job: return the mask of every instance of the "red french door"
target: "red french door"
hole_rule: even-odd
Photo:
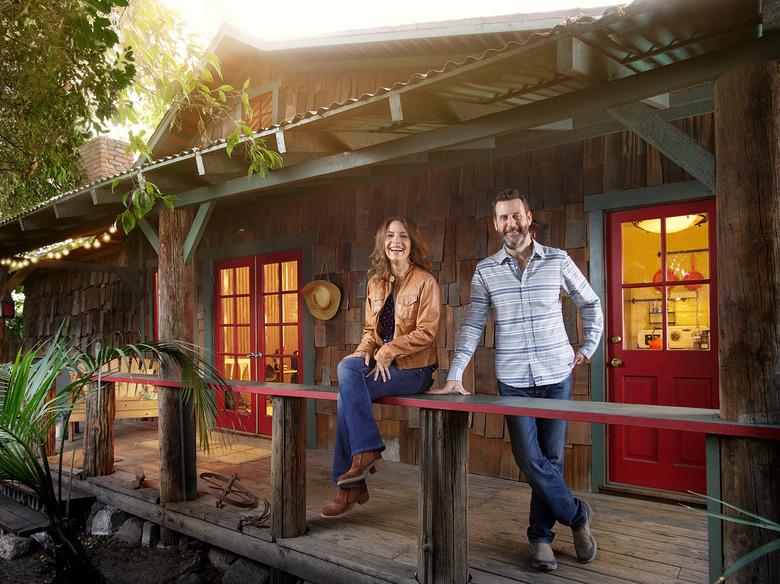
[[[288,253],[224,260],[215,264],[215,335],[216,363],[227,380],[298,383],[298,366],[302,351],[300,285],[300,252]],[[250,433],[271,434],[272,401],[268,398],[247,392],[235,391],[232,396],[219,395],[218,400],[219,412],[218,425]]]
[[[607,364],[608,368],[609,400],[614,402],[709,408],[718,408],[715,212],[714,200],[701,201],[612,213],[607,217],[608,282]],[[612,482],[683,492],[689,490],[701,493],[706,491],[704,435],[683,431],[621,426],[608,426],[608,478]]]

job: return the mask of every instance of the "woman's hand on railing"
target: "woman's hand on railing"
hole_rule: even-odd
[[[444,387],[437,389],[430,389],[425,392],[426,394],[437,395],[459,394],[462,395],[470,395],[470,392],[466,390],[462,384],[462,382],[451,380],[446,383]]]

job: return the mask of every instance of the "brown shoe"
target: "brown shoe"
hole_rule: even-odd
[[[587,502],[582,501],[586,515],[586,521],[585,525],[577,529],[572,529],[573,541],[577,558],[580,562],[585,563],[591,562],[596,558],[597,552],[597,543],[591,531],[590,526],[592,521],[593,513],[591,506]]]
[[[340,488],[334,500],[321,509],[321,518],[332,519],[339,518],[348,514],[356,503],[361,505],[365,503],[369,500],[369,494],[366,485],[358,488]]]
[[[351,468],[345,473],[340,476],[337,482],[339,487],[363,481],[369,474],[373,474],[384,467],[384,461],[381,456],[381,451],[369,451],[360,453],[353,456]]]

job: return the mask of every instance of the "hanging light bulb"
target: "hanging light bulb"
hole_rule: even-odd
[[[89,249],[92,247],[92,243],[88,241],[86,241],[83,246],[84,248]]]
[[[56,252],[54,255],[54,258],[58,260],[62,258],[62,254],[60,252]]]
[[[102,241],[106,242],[110,241],[111,237],[109,234],[110,233],[104,233],[101,238],[102,240]]]
[[[54,254],[52,252],[48,252],[46,255],[47,258],[50,259],[54,258]]]
[[[112,224],[109,228],[109,233],[112,234],[116,233],[117,231],[115,224]]]
[[[66,248],[64,248],[61,253],[62,253],[63,256],[65,256],[69,255],[70,251],[70,249]]]
[[[98,248],[101,246],[101,242],[97,239],[92,243],[92,245],[94,248]]]
[[[38,260],[38,257],[32,257],[30,260],[32,264],[37,264]]]

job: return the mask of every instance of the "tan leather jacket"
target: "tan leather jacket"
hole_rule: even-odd
[[[390,282],[376,277],[370,279],[367,286],[367,296],[365,304],[365,321],[362,340],[355,352],[366,352],[384,366],[388,366],[394,359],[397,368],[406,369],[429,366],[437,362],[437,336],[440,316],[441,298],[439,286],[435,278],[428,271],[413,265],[394,292],[395,308],[395,335],[391,342],[383,345],[377,326],[380,313],[391,290]]]

